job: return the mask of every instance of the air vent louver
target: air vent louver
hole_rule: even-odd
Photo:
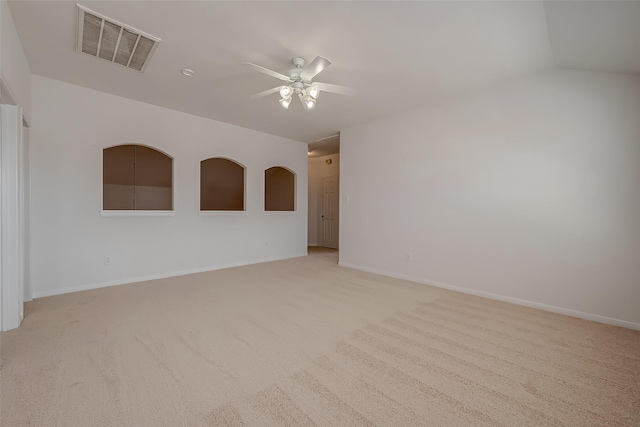
[[[82,6],[78,5],[78,16],[77,51],[121,65],[137,71],[143,72],[158,44],[160,39],[101,15]]]

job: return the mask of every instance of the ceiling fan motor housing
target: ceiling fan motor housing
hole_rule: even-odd
[[[287,73],[290,79],[297,82],[302,80],[301,75],[303,71],[303,68],[306,62],[303,58],[297,57],[292,59],[292,63],[296,66],[296,68],[288,70],[288,72]]]
[[[301,80],[301,74],[303,70],[304,69],[296,68],[295,69],[291,69],[287,72],[290,79],[294,81],[298,81]]]
[[[299,57],[296,57],[292,59],[292,63],[297,67],[295,68],[303,68],[306,62],[303,58]]]

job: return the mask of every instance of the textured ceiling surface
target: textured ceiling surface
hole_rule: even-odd
[[[560,65],[639,73],[638,24],[639,3],[609,6],[614,1],[587,7],[578,2],[414,2],[292,2],[90,1],[81,3],[90,9],[162,39],[144,74],[75,52],[76,3],[67,1],[12,1],[9,5],[33,73],[121,96],[309,143],[352,126],[415,108],[473,88]],[[358,93],[352,97],[321,92],[316,108],[307,112],[297,101],[286,111],[279,106],[277,94],[253,100],[251,95],[276,86],[281,82],[242,65],[246,60],[285,74],[296,55],[310,60],[319,55],[328,58],[334,64],[317,76],[317,81],[354,87]],[[597,44],[590,32],[595,22],[600,24],[598,34],[610,34]],[[197,73],[189,79],[180,73],[184,67]]]

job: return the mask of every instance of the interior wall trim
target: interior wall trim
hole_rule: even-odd
[[[380,270],[374,269],[340,261],[338,264],[340,266],[394,278],[445,289],[490,299],[561,314],[610,325],[617,326],[640,331],[640,323],[632,322],[580,311],[536,302],[477,290],[419,278],[407,275],[398,274]]]

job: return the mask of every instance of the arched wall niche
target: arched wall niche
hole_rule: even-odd
[[[173,158],[167,154],[150,146],[138,144],[122,144],[103,149],[103,210],[173,210]]]
[[[295,211],[295,200],[296,174],[290,169],[280,166],[275,166],[265,170],[265,186],[264,195],[265,205],[264,207],[265,211]]]
[[[237,161],[222,157],[215,157],[201,161],[200,188],[200,211],[245,211],[245,167]]]

